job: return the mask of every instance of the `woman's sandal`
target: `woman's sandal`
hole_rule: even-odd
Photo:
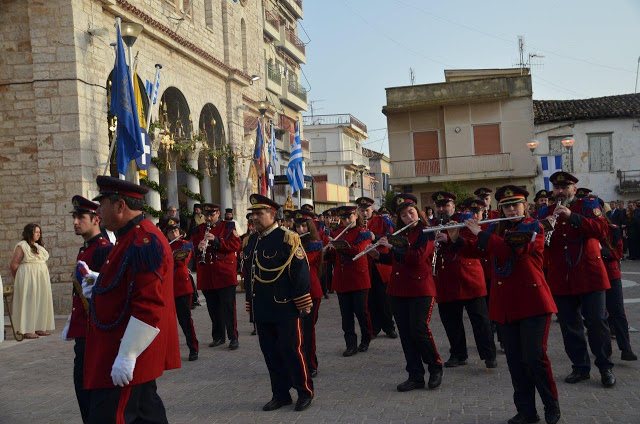
[[[32,333],[26,333],[22,335],[23,337],[23,339],[35,339],[39,338],[39,335]]]
[[[39,336],[50,336],[51,334],[50,332],[42,331],[36,331],[35,334]]]

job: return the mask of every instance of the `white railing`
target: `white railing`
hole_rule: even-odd
[[[450,175],[471,173],[496,172],[512,170],[510,153],[498,153],[500,154],[479,155],[448,157],[436,159],[418,160],[392,161],[392,173],[391,178],[406,178],[427,176]]]

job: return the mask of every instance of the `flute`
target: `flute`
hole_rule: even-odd
[[[182,236],[184,235],[180,235],[174,239],[173,240],[169,242],[169,245],[173,244],[176,241],[184,237]]]
[[[346,231],[356,224],[356,222],[351,222],[350,224],[345,227],[341,233],[336,236],[336,238],[332,239],[332,241],[335,240],[339,239]],[[323,252],[327,250],[330,246],[330,244],[327,244],[327,245],[323,247]]]
[[[369,252],[375,249],[380,245],[380,241],[379,241],[367,247],[364,251],[363,251],[359,253],[352,258],[352,261],[355,261]],[[399,234],[407,229],[420,220],[416,219],[402,228],[398,230],[392,234],[394,236]]]
[[[464,227],[466,225],[463,223],[457,223],[459,224],[446,225],[442,225],[426,228],[422,230],[425,233],[435,232],[439,231]],[[483,224],[511,220],[519,219],[524,218],[524,215],[519,215],[521,216],[498,218],[480,221],[478,221],[478,224]]]

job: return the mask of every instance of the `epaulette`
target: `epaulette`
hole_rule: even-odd
[[[235,229],[235,222],[233,221],[225,221],[225,228],[230,229]]]
[[[311,241],[306,244],[305,249],[306,252],[312,252],[320,250],[323,248],[322,241],[318,240],[314,240],[316,241]]]
[[[540,233],[540,224],[538,220],[533,220],[533,221],[525,223],[524,222],[520,223],[517,227],[517,231],[526,232],[533,232]]]
[[[371,232],[365,229],[361,229],[359,234],[357,238],[354,243],[356,244],[364,240],[371,239]]]
[[[249,241],[253,235],[249,235],[245,236],[242,242],[242,247],[243,249],[248,245]]]
[[[295,248],[300,245],[301,241],[298,233],[292,231],[288,229],[281,227],[280,227],[284,232],[284,242],[289,245],[293,248]]]
[[[589,218],[600,218],[602,215],[602,213],[598,199],[596,196],[587,196],[582,199],[583,204],[582,205],[582,215]]]
[[[141,234],[137,234],[132,243],[125,253],[125,257],[133,267],[134,273],[141,272],[153,272],[159,269],[163,260],[163,250],[155,235],[151,234],[144,230]]]
[[[384,215],[382,215],[381,218],[382,219],[384,223],[386,223],[388,227],[388,231],[389,231],[394,228],[394,225],[392,220],[391,217]]]

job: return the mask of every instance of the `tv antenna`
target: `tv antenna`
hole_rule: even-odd
[[[518,37],[519,58],[519,62],[515,66],[519,67],[521,71],[521,75],[525,75],[525,69],[529,69],[530,73],[532,67],[538,66],[542,66],[542,63],[536,63],[536,59],[541,59],[545,56],[534,53],[530,53],[526,54],[525,49],[525,43],[524,36],[520,35]],[[526,61],[524,60],[526,56]]]
[[[413,68],[411,66],[410,69],[410,84],[413,85],[415,84],[415,72]]]
[[[324,108],[316,108],[314,104],[322,102],[325,100],[323,99],[319,99],[321,100],[310,100],[308,101],[312,125],[316,124],[314,117],[315,112],[319,111],[317,110],[321,110]]]

